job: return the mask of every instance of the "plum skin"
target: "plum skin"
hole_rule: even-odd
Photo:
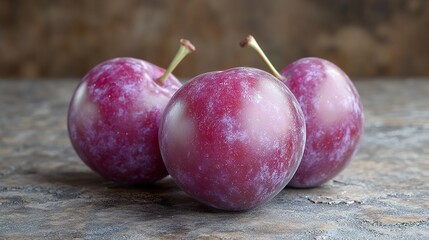
[[[150,63],[139,59],[131,58],[115,58],[99,64],[89,71],[80,82],[73,95],[69,107],[67,122],[68,131],[71,142],[76,152],[83,162],[94,171],[107,179],[131,185],[152,183],[168,175],[160,155],[158,137],[159,120],[168,101],[181,84],[171,73],[164,86],[160,86],[154,82],[166,71]]]
[[[350,79],[338,66],[324,59],[311,57],[300,59],[287,66],[281,73],[285,78],[284,82],[296,97],[304,113],[306,123],[307,135],[306,145],[301,163],[288,186],[300,188],[308,188],[320,186],[332,179],[342,171],[350,162],[357,150],[364,130],[364,116],[362,104],[357,91]]]
[[[209,72],[195,77],[175,93],[166,108],[161,123],[159,137],[161,153],[166,167],[172,178],[183,191],[203,203],[219,209],[237,211],[250,209],[271,199],[283,189],[296,171],[302,156],[305,142],[305,128],[304,117],[297,101],[288,88],[272,75],[254,68],[235,68],[220,72]]]

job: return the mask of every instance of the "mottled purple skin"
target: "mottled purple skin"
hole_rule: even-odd
[[[348,76],[338,67],[329,61],[318,58],[303,58],[291,64],[280,72],[286,78],[285,83],[293,93],[299,102],[305,117],[307,133],[306,145],[302,161],[297,171],[288,185],[292,187],[303,188],[317,187],[332,179],[344,169],[349,163],[357,150],[364,128],[364,117],[362,105],[357,91]]]
[[[169,76],[164,86],[158,85],[155,81],[166,71],[146,61],[132,58],[117,58],[109,60],[98,65],[88,72],[81,81],[74,93],[69,107],[68,118],[68,129],[71,142],[78,155],[91,169],[107,179],[116,181],[125,184],[142,184],[151,183],[164,177],[168,174],[164,166],[160,153],[158,142],[159,121],[166,105],[171,97],[182,84],[173,75]]]
[[[285,187],[297,169],[303,153],[305,141],[305,128],[304,117],[297,101],[288,88],[273,76],[263,71],[252,68],[234,68],[225,71],[205,73],[192,79],[175,94],[166,108],[161,124],[159,137],[161,151],[165,165],[171,176],[181,189],[200,202],[219,209],[236,211],[250,209],[271,199]]]

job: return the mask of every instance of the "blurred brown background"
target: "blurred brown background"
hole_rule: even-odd
[[[429,0],[364,0],[358,1],[336,0],[323,1],[313,0],[264,1],[252,0],[211,0],[207,1],[193,0],[174,1],[160,0],[91,0],[58,0],[0,0],[0,78],[34,78],[81,77],[93,66],[104,60],[119,56],[130,56],[145,59],[165,68],[178,49],[178,38],[188,38],[197,46],[197,52],[185,59],[175,72],[176,76],[183,78],[190,77],[203,72],[224,69],[236,66],[251,66],[266,69],[259,57],[249,49],[241,49],[237,43],[251,32],[279,70],[298,57],[317,56],[331,60],[353,77],[368,77],[385,76],[392,77],[415,76],[429,76]]]

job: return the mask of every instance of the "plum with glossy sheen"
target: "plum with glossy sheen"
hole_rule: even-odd
[[[285,78],[284,82],[296,97],[304,113],[306,123],[307,137],[305,151],[300,166],[288,185],[294,187],[300,187],[305,188],[318,186],[332,179],[348,165],[358,147],[363,131],[364,118],[362,106],[358,93],[348,76],[338,67],[329,61],[318,58],[304,58],[294,62],[280,72]]]
[[[225,71],[205,73],[194,78],[180,89],[172,98],[166,108],[161,122],[159,138],[161,151],[165,165],[171,176],[181,189],[199,201],[213,207],[226,210],[243,210],[252,208],[272,198],[284,188],[295,172],[301,159],[305,142],[305,128],[304,117],[297,101],[287,87],[272,75],[254,68],[235,68]]]
[[[68,118],[68,131],[73,146],[80,158],[93,170],[105,178],[127,184],[141,184],[153,182],[166,176],[167,172],[162,161],[158,143],[158,125],[164,109],[174,92],[182,85],[171,73],[162,87],[156,81],[166,70],[142,60],[131,58],[116,58],[103,62],[95,67],[83,78],[75,91],[69,107]]]

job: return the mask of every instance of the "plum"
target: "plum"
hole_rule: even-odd
[[[306,143],[303,158],[299,167],[288,186],[300,188],[307,188],[320,186],[335,177],[347,166],[358,149],[359,144],[364,128],[364,117],[362,104],[357,91],[349,77],[336,65],[326,60],[319,58],[305,58],[297,60],[282,70],[280,74],[273,66],[263,52],[254,38],[250,35],[239,44],[243,47],[249,46],[258,52],[258,53],[267,64],[275,76],[287,85],[297,99],[304,113],[307,132]]]
[[[271,199],[283,189],[292,177],[301,161],[305,142],[305,126],[303,114],[296,99],[285,85],[269,73],[253,68],[240,67],[222,71],[204,73],[195,77],[175,93],[166,108],[161,122],[159,136],[161,154],[167,169],[173,179],[183,191],[204,204],[220,209],[236,211],[250,209]]]
[[[125,184],[145,184],[154,182],[168,175],[162,160],[158,143],[158,135],[159,121],[166,105],[171,97],[182,85],[175,76],[170,73],[185,55],[194,49],[191,43],[186,40],[181,40],[181,48],[167,71],[146,61],[138,59],[125,57],[112,59],[99,64],[89,71],[80,82],[72,97],[69,107],[67,122],[69,137],[76,152],[83,162],[94,171],[107,179],[116,181]]]
[[[307,131],[307,140],[302,162],[288,186],[303,188],[320,186],[333,178],[347,166],[356,152],[364,129],[364,121],[363,108],[357,91],[350,79],[341,69],[334,64],[326,60],[312,57],[299,59],[282,70],[281,74],[285,77],[284,82],[290,89],[297,99],[304,113]]]

